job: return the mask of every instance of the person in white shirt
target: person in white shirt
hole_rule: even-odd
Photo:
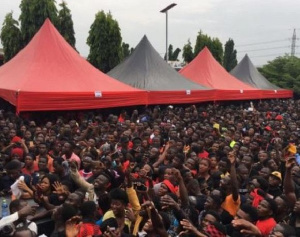
[[[26,217],[30,215],[34,215],[36,210],[36,206],[30,206],[26,201],[18,199],[16,199],[10,203],[9,207],[11,215],[4,217],[0,220],[0,229],[4,227],[4,226],[11,225],[15,228],[20,228],[26,226],[36,235],[37,233],[37,225],[33,222],[27,221]]]

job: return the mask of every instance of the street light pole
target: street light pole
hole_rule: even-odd
[[[173,3],[169,5],[168,6],[159,12],[164,13],[166,13],[166,62],[168,62],[168,10],[169,10],[178,4],[174,3]]]

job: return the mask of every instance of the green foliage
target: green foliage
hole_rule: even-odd
[[[106,73],[119,64],[122,58],[122,39],[119,26],[117,21],[113,19],[111,13],[106,14],[102,11],[96,14],[95,19],[93,23],[90,28],[88,39],[87,38],[87,43],[90,47],[90,51],[88,57],[88,61],[103,72]]]
[[[221,64],[222,64],[223,54],[223,48],[222,44],[218,38],[211,38],[211,37],[207,35],[202,33],[202,31],[201,30],[198,34],[196,41],[196,43],[194,49],[194,57],[196,57],[203,48],[206,47],[210,50],[215,59]]]
[[[188,63],[192,61],[194,57],[193,50],[193,48],[192,48],[190,40],[188,40],[188,43],[184,45],[183,49],[183,53],[182,56],[185,62]]]
[[[168,48],[168,61],[171,61],[171,59],[173,52],[173,46],[171,43]],[[165,53],[164,59],[166,60],[166,55]]]
[[[28,43],[43,24],[46,19],[49,18],[54,25],[57,25],[57,11],[55,3],[55,0],[22,0],[20,5],[21,13],[19,19],[20,20],[21,32],[23,40],[23,44],[25,47]]]
[[[213,38],[212,40],[212,44],[210,48],[209,48],[212,54],[217,61],[222,65],[223,59],[223,47],[221,41],[217,38]]]
[[[14,19],[13,20],[12,12],[6,15],[3,24],[0,36],[2,45],[3,45],[4,55],[4,62],[8,61],[16,55],[22,47],[22,42],[21,33],[18,27],[18,21]]]
[[[58,5],[62,8],[59,10],[58,17],[57,28],[60,33],[71,46],[75,49],[75,42],[76,44],[75,34],[74,30],[72,17],[70,9],[67,7],[67,3],[64,1]]]
[[[223,65],[224,67],[228,72],[232,70],[237,64],[237,52],[234,48],[234,41],[231,39],[229,39],[225,44],[225,48],[223,61]]]
[[[176,49],[173,53],[171,58],[173,62],[174,61],[178,61],[178,57],[180,52],[181,52],[181,49],[177,48]]]
[[[210,49],[212,45],[212,41],[211,37],[210,37],[207,35],[202,33],[201,29],[196,39],[196,42],[194,48],[194,57],[196,57],[203,48],[208,47]]]
[[[129,44],[128,44],[124,42],[122,44],[122,58],[124,59],[128,57],[131,53],[132,52],[130,48]]]
[[[171,43],[168,48],[168,61],[178,61],[178,56],[181,51],[181,49],[177,48],[175,49],[177,50],[173,51],[173,46]],[[166,55],[165,53],[164,59],[166,60]]]
[[[300,94],[300,60],[299,58],[286,55],[282,57],[278,57],[272,61],[260,68],[257,69],[272,83],[282,88],[290,89],[294,90],[295,93]]]

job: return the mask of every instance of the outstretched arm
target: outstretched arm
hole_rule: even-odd
[[[231,165],[230,174],[232,185],[232,196],[234,201],[237,201],[239,197],[238,188],[238,182],[237,178],[235,165],[236,163],[236,157],[234,153],[232,152],[231,151],[228,155],[228,159],[230,160]]]
[[[295,192],[294,183],[293,183],[291,171],[293,166],[295,163],[295,157],[291,157],[289,158],[288,158],[285,164],[286,169],[284,181],[283,183],[284,189],[285,194],[289,201],[290,201],[292,207],[296,202],[297,200]]]
[[[156,209],[153,203],[154,202],[147,201],[141,206],[147,209],[148,215],[152,222],[153,228],[160,237],[168,237],[168,234],[160,217],[157,210]]]
[[[88,200],[93,201],[94,199],[95,192],[94,191],[94,185],[87,182],[84,178],[79,175],[77,168],[77,164],[73,162],[71,162],[70,165],[70,175],[73,180],[79,187],[83,188],[84,191],[88,192]]]

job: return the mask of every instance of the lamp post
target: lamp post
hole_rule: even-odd
[[[168,10],[169,10],[178,4],[174,3],[173,3],[169,5],[168,6],[159,12],[164,13],[166,13],[166,62],[168,62]]]

